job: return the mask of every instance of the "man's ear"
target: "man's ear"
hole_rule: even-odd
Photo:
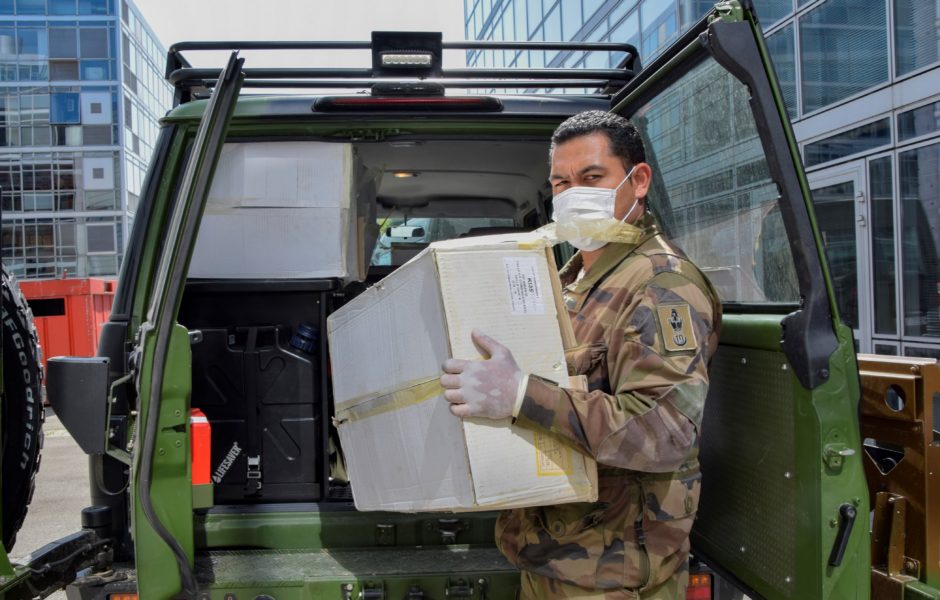
[[[646,162],[636,164],[631,178],[633,183],[635,197],[645,198],[646,197],[652,182],[652,169]]]

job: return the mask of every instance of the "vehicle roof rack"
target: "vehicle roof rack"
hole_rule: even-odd
[[[186,103],[209,92],[216,84],[222,70],[213,68],[195,68],[183,54],[195,51],[226,51],[369,50],[372,54],[372,66],[360,68],[245,68],[243,88],[339,88],[372,89],[373,96],[387,94],[389,89],[397,89],[399,94],[408,95],[409,84],[419,84],[414,88],[425,94],[429,88],[454,88],[519,89],[596,88],[598,94],[611,95],[629,82],[640,68],[637,49],[631,44],[588,42],[550,42],[442,41],[440,33],[416,32],[373,32],[371,41],[219,41],[179,42],[168,49],[165,79],[174,86],[174,106]],[[616,68],[604,69],[578,68],[466,68],[444,69],[442,65],[443,50],[506,50],[529,51],[547,50],[570,54],[574,52],[622,52],[627,55]]]

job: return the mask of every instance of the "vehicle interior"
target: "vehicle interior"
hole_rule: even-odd
[[[247,183],[273,159],[283,162],[277,175],[315,185],[332,185],[319,175],[343,169],[340,164],[324,163],[320,150],[326,145],[334,161],[347,161],[348,179],[329,192],[345,196],[326,209],[302,189],[265,185],[261,191],[218,183],[212,188],[179,313],[179,322],[200,335],[193,345],[193,406],[205,412],[212,426],[212,465],[220,465],[236,446],[240,451],[223,472],[216,472],[215,505],[350,500],[335,454],[330,467],[322,454],[328,419],[325,316],[437,239],[530,230],[543,222],[548,191],[547,139],[517,139],[413,139],[371,143],[289,142],[238,143],[223,152],[215,179],[222,183],[230,173],[242,172]],[[239,251],[219,253],[214,234],[228,236],[232,231],[216,222],[233,220],[244,235]],[[291,340],[301,324],[312,327],[314,347],[297,348]],[[422,231],[408,230],[412,238],[390,236],[395,225],[420,223]],[[292,167],[281,157],[285,144],[294,158],[308,153],[316,171],[306,172],[310,164],[295,158]],[[293,235],[280,217],[303,225],[301,235]],[[247,256],[267,256],[256,272]],[[346,252],[351,260],[331,260]],[[264,226],[255,227],[263,214]]]

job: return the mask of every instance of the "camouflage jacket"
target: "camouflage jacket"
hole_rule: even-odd
[[[700,270],[659,232],[649,214],[636,224],[646,231],[638,245],[609,244],[587,274],[578,280],[582,257],[576,255],[560,272],[578,346],[567,353],[570,375],[587,375],[588,392],[569,391],[534,375],[530,376],[516,419],[518,425],[555,434],[599,462],[599,502],[579,503],[505,511],[496,525],[500,550],[519,568],[589,589],[649,589],[660,585],[685,565],[689,547],[688,537],[698,502],[700,479],[697,458],[699,431],[708,384],[707,364],[717,348],[722,308],[717,293]]]

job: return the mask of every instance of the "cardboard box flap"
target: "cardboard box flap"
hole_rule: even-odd
[[[455,507],[472,506],[474,502],[471,474],[459,419],[453,416],[439,386],[426,383],[392,395],[398,398],[380,397],[344,413],[345,421],[338,419],[337,427],[351,482],[355,505],[360,510],[389,510],[407,512],[426,510],[451,510]],[[438,394],[429,394],[436,387]]]
[[[442,363],[449,357],[445,334],[446,328],[434,264],[431,260],[414,260],[396,270],[396,277],[386,278],[367,290],[330,316],[327,321],[328,338],[332,357],[334,402],[337,412],[357,403],[366,397],[388,394],[390,386],[399,387],[405,382],[409,385],[440,376]]]

